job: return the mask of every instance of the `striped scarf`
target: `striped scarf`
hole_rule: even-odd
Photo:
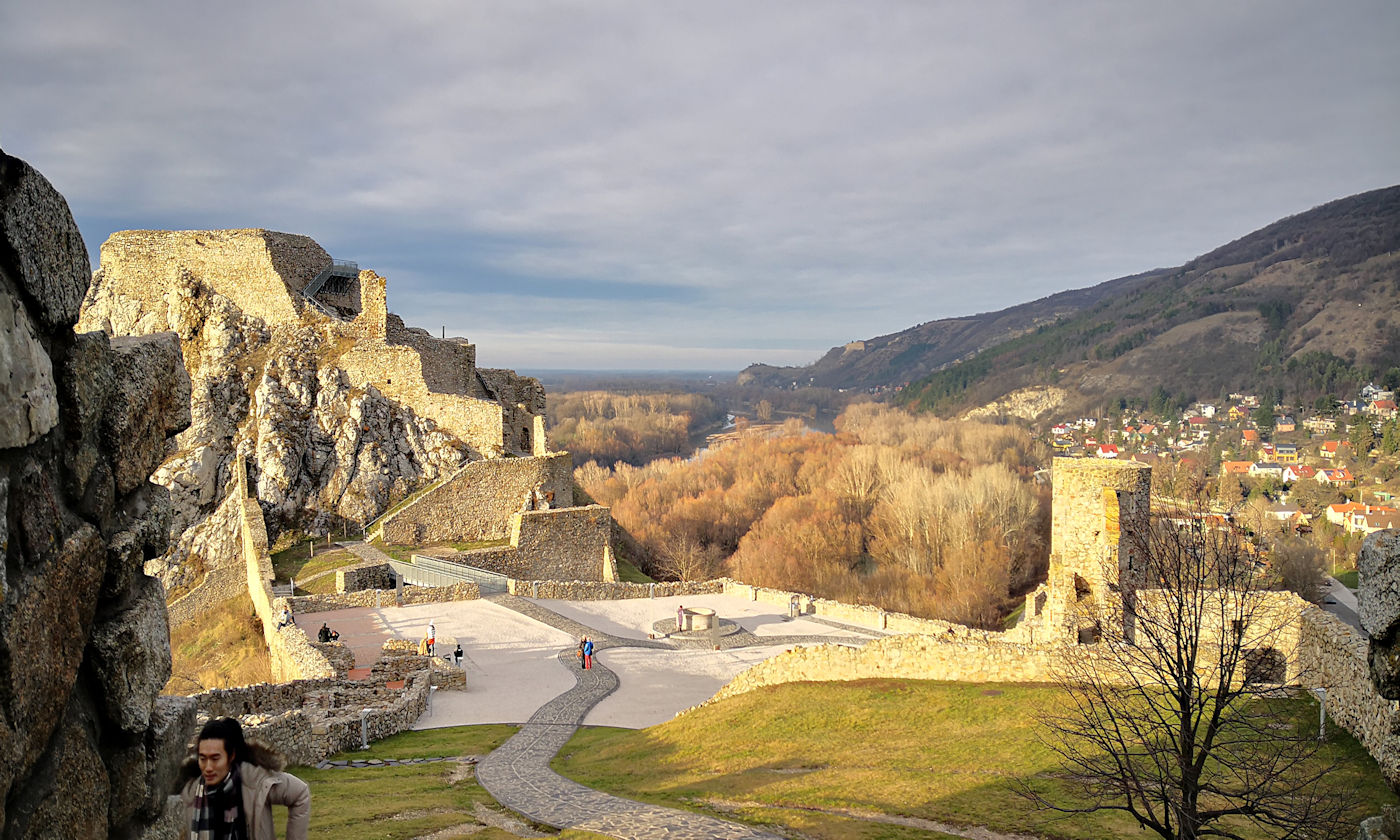
[[[211,789],[201,781],[193,803],[194,813],[190,829],[191,840],[246,840],[247,836],[245,820],[242,807],[241,780],[237,761],[224,780]]]

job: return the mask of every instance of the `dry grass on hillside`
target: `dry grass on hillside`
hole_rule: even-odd
[[[162,693],[169,694],[191,694],[211,688],[246,685],[271,680],[270,662],[260,626],[249,598],[246,594],[205,612],[200,620],[171,631],[172,676]]]

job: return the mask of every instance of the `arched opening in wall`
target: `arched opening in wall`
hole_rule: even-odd
[[[531,442],[531,436],[529,427],[521,427],[521,447],[522,451],[529,451],[532,449]]]
[[[1047,602],[1047,594],[1043,592],[1037,594],[1034,600],[1034,611],[1033,615],[1038,616],[1044,613]]]
[[[1075,573],[1074,578],[1074,583],[1076,602],[1083,601],[1090,597],[1092,593],[1091,585],[1081,576]]]
[[[1286,660],[1278,650],[1273,648],[1245,649],[1245,684],[1250,685],[1282,684],[1286,678]]]

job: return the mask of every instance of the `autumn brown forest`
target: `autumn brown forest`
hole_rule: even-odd
[[[985,627],[997,627],[1014,599],[1044,574],[1048,541],[1048,495],[1032,480],[1036,466],[1048,462],[1048,452],[1022,428],[987,423],[945,421],[871,403],[851,406],[836,420],[836,434],[813,433],[795,419],[759,430],[688,459],[665,457],[642,465],[585,463],[575,471],[579,485],[597,502],[612,506],[614,518],[633,540],[640,565],[663,576],[691,579],[726,573],[750,582]]]

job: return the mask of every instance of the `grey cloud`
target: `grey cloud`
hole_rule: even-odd
[[[305,231],[346,257],[364,248],[405,275],[389,277],[405,313],[481,326],[488,316],[518,338],[522,367],[562,319],[579,318],[560,348],[635,368],[666,345],[712,358],[769,350],[773,362],[807,362],[831,344],[932,319],[990,309],[1188,258],[1291,212],[1400,179],[1400,64],[1392,59],[1400,15],[1392,3],[1042,4],[639,2],[464,4],[108,4],[58,1],[9,12],[0,26],[0,144],[35,163],[67,194],[89,239],[107,236],[84,220],[131,228],[186,215]],[[488,305],[468,296],[453,255],[493,240],[461,261],[466,271],[504,286]],[[539,298],[574,281],[600,291],[597,301]]]

